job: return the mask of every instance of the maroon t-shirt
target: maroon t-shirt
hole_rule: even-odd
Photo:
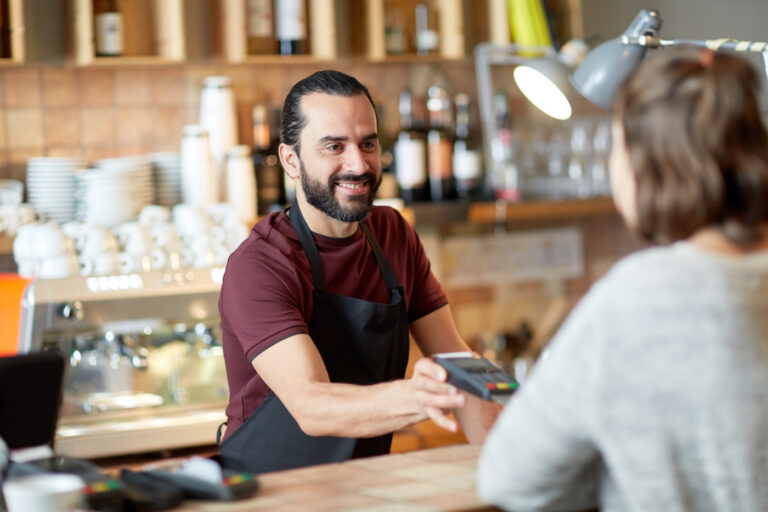
[[[251,365],[253,358],[275,343],[297,334],[307,334],[313,306],[312,302],[313,280],[310,266],[289,219],[284,212],[276,212],[263,219],[254,226],[248,238],[230,255],[224,276],[219,303],[223,347],[231,400],[226,410],[228,422],[225,438],[232,434],[262,402],[270,390]],[[416,320],[447,304],[447,298],[431,270],[429,261],[415,231],[396,211],[388,207],[374,207],[366,222],[381,246],[405,294],[404,298],[409,322]],[[379,303],[389,303],[390,297],[371,249],[362,231],[358,229],[354,235],[342,239],[313,235],[323,264],[327,292]],[[286,372],[290,370],[290,361],[285,361]]]

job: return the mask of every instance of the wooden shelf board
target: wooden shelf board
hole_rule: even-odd
[[[79,66],[84,67],[92,66],[96,67],[105,66],[134,66],[180,64],[186,62],[157,56],[146,55],[148,56],[130,56],[108,57],[95,57],[90,62],[79,64]]]
[[[611,198],[592,198],[557,201],[538,201],[506,202],[502,201],[470,204],[468,214],[468,221],[472,223],[484,223],[505,222],[519,220],[540,220],[560,218],[606,215],[612,215],[617,213]]]

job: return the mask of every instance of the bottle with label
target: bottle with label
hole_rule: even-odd
[[[307,33],[307,24],[305,0],[280,0],[275,2],[276,8],[276,27],[277,37],[279,44],[279,52],[283,55],[291,55],[307,53],[306,45]]]
[[[472,135],[471,127],[470,103],[468,94],[460,93],[455,96],[456,121],[455,126],[455,138],[453,152],[453,170],[456,182],[457,195],[463,199],[477,199],[481,194],[482,162],[480,149]]]
[[[276,53],[276,43],[273,28],[273,17],[272,0],[248,0],[246,5],[247,11],[247,19],[247,46],[248,54],[255,55],[259,55],[272,54]]]
[[[435,27],[436,23],[430,24],[431,14],[427,3],[419,3],[415,8],[415,27],[416,31],[415,38],[415,45],[418,54],[424,55],[433,53],[437,50],[439,41],[438,32],[429,26]]]
[[[123,37],[122,18],[117,0],[94,0],[93,5],[94,28],[95,40],[95,54],[98,56],[120,56],[123,52]]]
[[[272,131],[270,126],[268,109],[263,105],[256,104],[252,110],[253,134],[253,160],[256,177],[258,196],[258,214],[262,216],[279,209],[284,202],[283,183],[283,172],[277,154],[277,145],[271,136]]]
[[[427,108],[429,112],[430,127],[427,137],[427,151],[428,171],[431,197],[432,201],[441,201],[455,199],[455,182],[453,172],[453,142],[450,134],[451,104],[446,90],[441,87],[433,86],[428,89]]]
[[[401,196],[407,203],[428,200],[429,196],[427,184],[426,147],[424,135],[416,129],[414,121],[414,101],[411,91],[405,90],[400,95],[399,100],[400,122],[400,129],[394,145],[394,159],[395,173]]]

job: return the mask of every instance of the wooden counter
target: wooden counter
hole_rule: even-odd
[[[476,495],[475,476],[479,446],[465,444],[369,458],[265,474],[258,477],[260,489],[252,498],[233,502],[188,501],[175,510],[182,512],[300,512],[364,511],[389,512],[483,511],[494,511],[499,509],[480,502]]]

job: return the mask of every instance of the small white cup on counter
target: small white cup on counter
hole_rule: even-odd
[[[61,473],[43,473],[23,477],[4,482],[3,489],[6,504],[9,512],[72,512],[78,509],[82,497],[82,493],[85,485],[83,480],[77,475]]]

